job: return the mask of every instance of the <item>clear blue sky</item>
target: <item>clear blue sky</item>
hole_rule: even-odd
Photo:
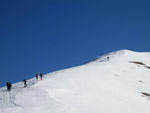
[[[14,83],[26,79],[34,77],[35,73],[39,73],[41,72],[46,73],[82,64],[97,57],[106,53],[122,49],[129,49],[135,51],[150,51],[150,0],[59,0],[61,1],[55,0],[0,0],[0,86],[4,86],[7,81]]]

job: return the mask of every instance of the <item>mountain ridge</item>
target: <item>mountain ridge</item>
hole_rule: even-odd
[[[41,113],[101,113],[99,112],[106,113],[150,113],[150,102],[149,98],[150,88],[150,69],[148,68],[150,65],[150,52],[135,52],[128,50],[119,50],[121,51],[116,51],[97,58],[96,60],[83,65],[50,73],[44,75],[44,79],[36,81],[35,78],[28,80],[28,84],[27,88],[23,88],[23,84],[19,83],[13,84],[12,92],[7,92],[5,87],[0,89],[0,113],[34,113],[32,112]],[[106,58],[109,57],[109,59]]]

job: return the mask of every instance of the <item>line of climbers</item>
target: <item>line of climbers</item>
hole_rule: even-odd
[[[8,91],[11,91],[12,84],[9,82],[7,82],[6,85]],[[42,81],[43,75],[41,72],[39,76],[37,72],[35,76],[36,77],[36,81],[38,81],[38,77],[40,76],[40,81],[41,79]],[[23,80],[24,86],[25,87],[27,87],[27,80],[25,79]],[[107,58],[107,61],[109,61],[109,55]]]
[[[41,81],[43,77],[43,74],[41,72],[40,75],[37,74],[39,73],[36,73],[36,80],[38,80],[38,75],[39,77],[40,76]]]
[[[12,86],[13,85],[9,82],[6,83],[7,91],[11,91]],[[40,80],[44,79],[43,78],[43,74],[41,72],[39,76],[37,72],[36,74],[35,78],[36,76],[36,80],[37,82],[40,75]],[[27,87],[27,80],[25,78],[23,81],[24,87]]]

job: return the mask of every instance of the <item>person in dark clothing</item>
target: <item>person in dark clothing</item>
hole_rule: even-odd
[[[9,92],[9,83],[8,82],[6,83],[7,89]]]
[[[40,75],[41,81],[43,77],[43,74],[41,72]]]
[[[27,85],[27,82],[25,78],[23,81],[24,83],[24,87],[28,86]]]
[[[12,86],[10,82],[7,82],[6,84],[8,92],[9,91],[11,91],[11,86]]]
[[[36,80],[38,80],[38,74],[36,72]]]
[[[109,57],[107,57],[107,61],[109,61]]]

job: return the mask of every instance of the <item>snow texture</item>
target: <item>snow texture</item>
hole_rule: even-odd
[[[38,80],[37,82],[35,78],[27,80],[27,87],[25,88],[23,87],[23,83],[21,82],[14,84],[11,91],[9,93],[6,89],[6,87],[2,87],[0,90],[0,113],[150,113],[150,67],[150,53],[144,52],[135,52],[127,50],[120,50],[100,57],[86,64],[80,66],[58,71],[44,75],[43,80]]]

